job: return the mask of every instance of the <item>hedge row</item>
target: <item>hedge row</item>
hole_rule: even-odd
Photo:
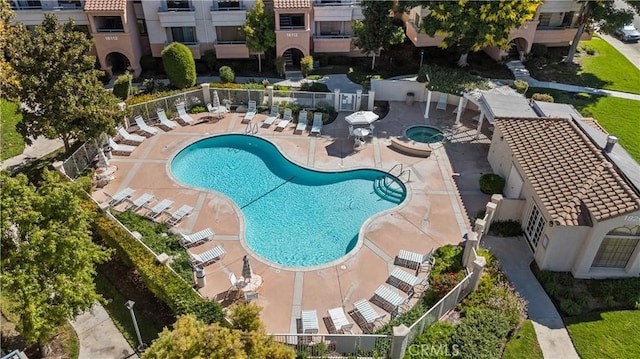
[[[200,297],[190,285],[164,265],[158,262],[153,254],[148,251],[140,242],[134,239],[124,230],[114,222],[102,215],[96,217],[95,227],[97,234],[109,247],[114,248],[124,263],[136,268],[148,289],[159,299],[166,303],[176,315],[192,314],[207,323],[221,322],[224,316],[220,305],[216,301]]]

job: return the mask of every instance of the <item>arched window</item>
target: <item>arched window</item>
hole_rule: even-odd
[[[603,240],[597,253],[591,267],[625,268],[635,250],[638,246],[640,242],[640,226],[622,226],[614,229],[607,234]]]

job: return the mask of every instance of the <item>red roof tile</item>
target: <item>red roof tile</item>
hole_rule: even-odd
[[[86,0],[84,8],[85,11],[114,11],[125,10],[127,5],[127,0]]]
[[[310,8],[311,6],[311,0],[274,0],[274,8],[279,9],[304,8]]]

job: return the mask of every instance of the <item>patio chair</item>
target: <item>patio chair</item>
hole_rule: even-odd
[[[381,323],[384,319],[386,315],[379,315],[372,306],[370,302],[366,299],[362,299],[354,303],[354,312],[358,314],[364,321],[364,323],[358,323],[362,330],[366,333],[370,333],[374,331],[376,327],[376,324]]]
[[[118,192],[112,196],[108,194],[104,193],[111,198],[108,203],[111,206],[115,206],[119,204],[123,201],[129,198],[135,191],[135,190],[128,187]]]
[[[363,141],[365,140],[359,137],[355,137],[357,138],[354,138],[354,149],[360,149],[366,145],[366,141]]]
[[[172,201],[168,199],[164,199],[149,210],[145,215],[146,218],[156,221],[154,220],[160,216],[160,215],[166,211],[173,205],[173,201]]]
[[[171,214],[169,219],[166,222],[168,225],[173,226],[180,222],[183,218],[190,214],[190,213],[193,209],[194,208],[188,205],[183,205],[183,206],[178,209],[178,210]]]
[[[306,334],[315,334],[319,332],[319,328],[317,314],[316,310],[303,310],[301,312],[302,332]]]
[[[414,291],[414,287],[426,281],[426,278],[422,279],[412,274],[408,273],[400,268],[396,267],[391,273],[387,281],[387,283],[403,291],[412,295]]]
[[[256,101],[249,101],[247,111],[243,118],[242,122],[251,121],[255,117],[257,110],[257,106]]]
[[[348,128],[349,131],[348,138],[355,137],[354,130],[354,128],[351,124]]]
[[[284,110],[283,119],[278,122],[277,129],[285,129],[287,126],[292,120],[292,110],[288,108]]]
[[[302,132],[306,130],[308,123],[308,114],[306,110],[301,110],[298,117],[298,122],[294,132],[300,131]]]
[[[180,103],[176,104],[176,109],[178,113],[180,120],[186,125],[191,125],[195,123],[195,121],[186,111],[185,104],[183,103]]]
[[[142,116],[137,115],[134,119],[135,122],[139,129],[144,135],[149,135],[146,137],[150,137],[158,133],[158,129],[152,126],[147,125],[142,117]]]
[[[271,111],[269,115],[262,124],[264,127],[265,125],[268,127],[274,123],[274,122],[280,118],[279,107],[275,105],[271,107]]]
[[[195,254],[188,252],[191,258],[192,265],[195,267],[198,266],[206,266],[219,260],[226,254],[225,249],[221,246],[217,246],[200,254]]]
[[[229,112],[228,111],[226,107],[221,105],[216,107],[212,105],[210,104],[212,103],[207,103],[207,109],[208,111],[214,118],[219,119],[223,118],[225,113]]]
[[[120,144],[116,143],[112,138],[108,138],[108,143],[111,148],[114,155],[120,155],[127,156],[131,154],[137,147],[128,145]]]
[[[428,270],[432,267],[434,259],[433,259],[433,248],[431,251],[423,255],[421,254],[406,250],[401,250],[395,260],[395,264],[401,266],[419,271],[424,266],[428,266]]]
[[[126,131],[123,127],[118,127],[117,131],[120,136],[122,137],[123,141],[124,142],[128,144],[138,145],[142,143],[145,139],[145,137],[134,134],[131,134]]]
[[[177,123],[171,120],[169,120],[164,109],[160,108],[156,110],[161,127],[167,131],[174,129],[177,127]]]
[[[232,272],[228,275],[228,276],[230,284],[229,288],[225,294],[225,300],[229,299],[230,294],[235,291],[237,296],[239,289],[240,290],[242,282],[237,279],[236,275]],[[236,298],[238,297],[234,298],[234,299],[238,299]]]
[[[314,115],[311,132],[312,134],[315,133],[320,134],[323,124],[323,118],[322,120],[323,115],[322,112],[315,112]]]
[[[251,301],[256,300],[259,298],[259,293],[257,292],[244,292],[245,304],[249,304]]]
[[[371,302],[388,311],[391,315],[392,319],[399,314],[400,306],[408,302],[410,298],[404,298],[391,289],[387,286],[383,284],[377,288],[371,301]]]
[[[144,193],[136,199],[132,201],[131,202],[130,200],[131,204],[127,209],[135,212],[144,206],[149,202],[154,199],[154,195],[148,193]]]
[[[216,235],[209,227],[200,231],[187,235],[183,233],[180,233],[181,238],[180,243],[184,248],[188,248],[196,246],[205,242],[212,239]]]
[[[343,334],[348,333],[352,333],[353,323],[349,322],[344,311],[342,307],[333,308],[328,310],[328,314],[336,331]]]

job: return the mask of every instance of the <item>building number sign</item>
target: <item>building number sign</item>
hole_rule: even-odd
[[[117,41],[118,39],[118,37],[116,36],[106,36],[105,39],[107,41]]]
[[[286,36],[290,38],[293,38],[298,37],[298,33],[287,33]]]

